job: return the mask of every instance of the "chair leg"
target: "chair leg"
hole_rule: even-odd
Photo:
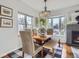
[[[41,58],[43,58],[43,55],[44,47],[41,51]]]
[[[32,58],[35,58],[35,56],[32,56]]]
[[[52,48],[53,53],[52,56],[54,57],[55,50],[56,49]]]
[[[22,52],[22,56],[24,59],[24,52]]]

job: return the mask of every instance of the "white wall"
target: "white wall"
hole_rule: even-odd
[[[17,0],[0,0],[0,5],[3,5],[9,7],[13,9],[13,28],[0,28],[0,57],[1,57],[12,51],[13,51],[21,47],[21,41],[22,40],[18,39],[17,30],[17,17],[18,11],[29,15],[34,16],[35,16],[36,18],[37,14],[36,10],[34,10],[22,2],[23,1]]]
[[[67,8],[65,8],[58,10],[52,11],[52,16],[64,15],[68,15],[69,14],[74,13],[74,11],[79,10],[79,5],[75,5]]]

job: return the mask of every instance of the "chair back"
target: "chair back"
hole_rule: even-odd
[[[30,33],[32,33],[30,29],[26,29],[25,31],[20,31],[20,33],[22,41],[22,46],[23,52],[27,53],[28,54],[33,55],[34,47],[33,39],[32,38],[32,34]]]
[[[37,29],[32,29],[32,33],[33,35],[37,35]]]
[[[47,35],[53,35],[53,30],[54,29],[51,28],[47,29]]]

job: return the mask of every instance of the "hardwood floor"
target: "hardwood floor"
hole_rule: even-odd
[[[72,52],[71,46],[67,45],[68,44],[63,44],[63,50],[62,57],[65,58],[74,58],[74,56]]]

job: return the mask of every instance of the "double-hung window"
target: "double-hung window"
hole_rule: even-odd
[[[48,21],[48,28],[52,28],[52,18],[49,18]]]
[[[65,25],[65,17],[63,16],[59,17],[53,17],[52,19],[53,21],[52,22],[53,24],[52,25],[54,33],[54,34],[59,35],[64,35]]]
[[[27,16],[26,18],[27,28],[32,28],[32,17],[31,16]]]
[[[18,34],[20,30],[21,31],[22,31],[26,29],[27,28],[32,28],[32,16],[29,16],[22,13],[18,13]]]

